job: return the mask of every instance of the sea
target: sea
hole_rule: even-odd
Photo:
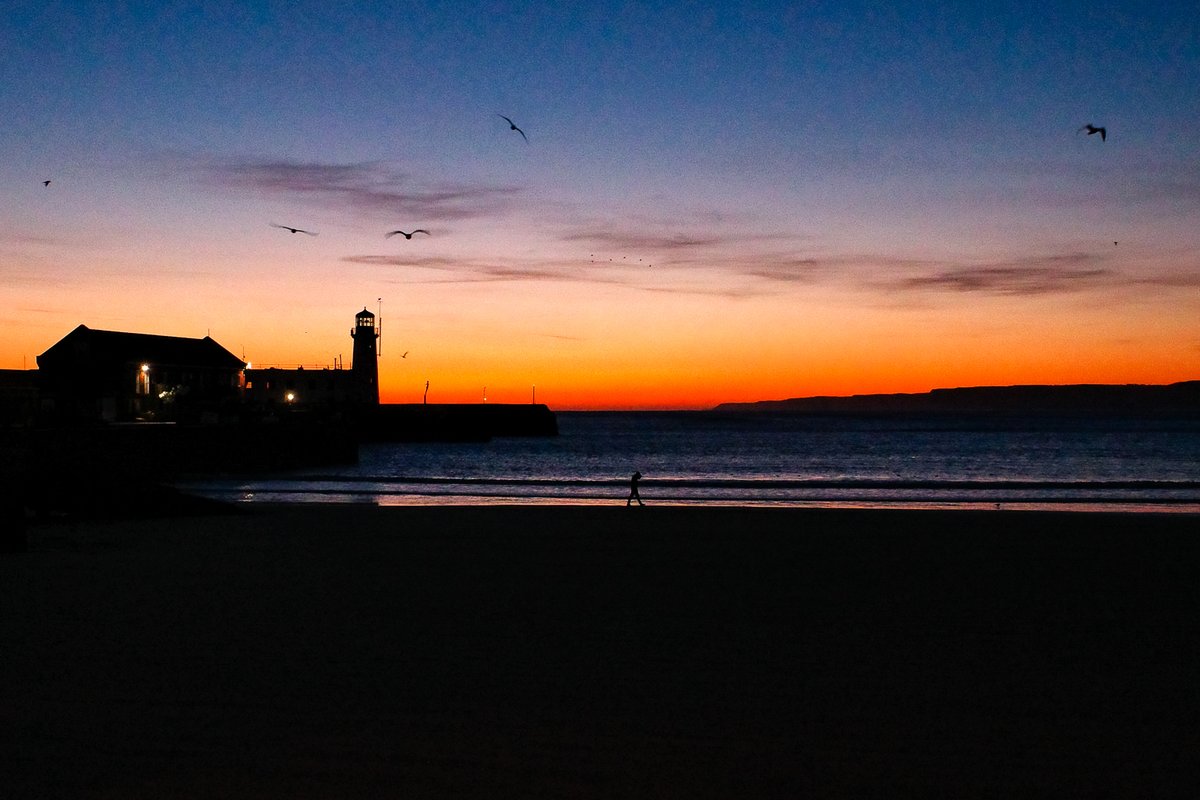
[[[790,507],[1054,509],[1081,511],[1200,512],[1200,419],[1185,420],[919,416],[873,418],[706,411],[673,412],[558,412],[559,436],[540,438],[500,438],[475,443],[374,443],[362,445],[356,464],[253,476],[232,476],[180,482],[181,489],[207,497],[237,502],[366,503],[379,505],[625,504],[633,472],[641,472],[640,497],[648,505],[786,506]]]

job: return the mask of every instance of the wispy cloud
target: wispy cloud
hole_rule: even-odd
[[[1102,266],[1103,256],[1081,252],[1040,255],[1002,261],[975,262],[964,260],[911,258],[864,253],[805,255],[777,252],[758,255],[731,256],[707,261],[708,266],[767,282],[789,286],[836,284],[883,293],[976,293],[998,295],[1031,296],[1074,292],[1139,283],[1163,285],[1190,285],[1190,276],[1164,275],[1134,281],[1119,271]]]
[[[354,255],[342,257],[343,262],[375,267],[402,268],[437,271],[445,276],[437,278],[416,279],[405,281],[412,283],[469,283],[523,281],[559,281],[613,284],[623,284],[627,282],[622,275],[574,266],[569,268],[560,264],[542,263],[506,263],[501,261],[479,260],[466,258],[428,257],[411,258],[385,255]]]
[[[1062,270],[1012,267],[1008,268],[994,267],[990,268],[967,268],[951,270],[931,275],[908,278],[896,284],[897,288],[922,290],[926,289],[962,292],[979,292],[1007,295],[1038,295],[1079,291],[1093,287],[1101,283],[1111,283],[1114,272],[1102,269],[1078,270]]]
[[[1016,296],[1031,296],[1077,292],[1122,283],[1122,276],[1117,271],[1093,265],[1099,260],[1093,255],[1077,252],[1031,257],[1007,262],[943,265],[926,272],[879,283],[880,288],[895,291],[974,293]]]
[[[1130,283],[1141,285],[1178,288],[1200,287],[1200,270],[1175,274],[1159,274],[1141,278],[1131,279]]]
[[[735,225],[710,214],[699,220],[695,211],[683,214],[683,219],[652,218],[644,215],[635,220],[607,224],[595,222],[569,228],[557,236],[561,242],[587,244],[597,266],[629,266],[654,270],[645,276],[671,273],[671,280],[661,281],[656,278],[638,281],[638,286],[646,291],[705,295],[741,298],[779,293],[785,284],[810,284],[819,280],[830,264],[790,245],[810,241],[809,235],[766,230],[754,230],[754,220],[740,219]]]
[[[660,252],[685,251],[711,247],[721,244],[722,240],[714,236],[701,236],[684,233],[675,233],[647,234],[597,228],[572,232],[562,235],[562,240],[568,242],[583,242],[601,248]]]
[[[563,266],[561,262],[510,263],[464,258],[426,257],[416,258],[382,255],[354,255],[341,258],[343,262],[372,267],[435,271],[437,277],[408,276],[402,282],[413,284],[457,284],[519,282],[553,282],[619,286],[647,292],[727,297],[735,299],[773,294],[778,291],[744,283],[730,285],[727,280],[707,284],[703,277],[680,279],[677,272],[670,279],[658,277],[667,274],[665,270],[637,264],[623,263]]]
[[[1109,205],[1117,201],[1149,206],[1191,215],[1200,214],[1196,204],[1200,199],[1200,165],[1189,159],[1125,156],[1118,160],[1101,163],[1072,160],[1024,160],[1010,164],[1004,181],[995,186],[977,186],[972,189],[978,196],[1011,201],[1018,197],[1025,203],[1049,204],[1062,207],[1084,205]]]
[[[226,188],[297,198],[338,208],[383,213],[399,218],[426,221],[446,221],[468,219],[504,213],[522,190],[517,186],[476,183],[424,183],[410,175],[378,162],[332,164],[283,160],[227,160],[193,159],[187,165],[202,174],[206,182]]]
[[[937,263],[925,260],[866,254],[818,255],[801,256],[784,253],[776,253],[757,258],[744,272],[755,277],[777,282],[809,284],[819,282],[854,283],[863,282],[863,275],[874,276],[881,272],[929,268]],[[874,278],[865,278],[869,283]]]
[[[980,262],[907,258],[869,254],[801,255],[784,251],[742,254],[695,252],[685,248],[653,264],[607,260],[584,264],[565,264],[558,260],[515,260],[466,257],[379,255],[353,255],[342,257],[342,262],[392,270],[410,270],[403,279],[405,283],[450,284],[532,281],[548,281],[623,286],[640,291],[724,297],[736,299],[776,295],[816,286],[839,286],[891,297],[928,297],[977,294],[999,296],[1032,297],[1127,288],[1188,288],[1200,286],[1200,272],[1193,271],[1137,276],[1106,266],[1106,256],[1080,252],[1038,255],[1011,260]]]
[[[586,337],[571,335],[547,333],[534,333],[533,335],[538,337],[564,341],[587,341]]]
[[[694,211],[681,213],[680,218],[664,219],[641,214],[631,218],[572,225],[558,235],[560,240],[567,243],[581,242],[605,251],[638,251],[657,255],[661,258],[668,254],[733,251],[754,252],[768,245],[777,249],[781,242],[807,241],[809,236],[790,232],[746,230],[746,226],[755,224],[753,219],[726,220],[715,214],[701,215]]]
[[[704,297],[718,297],[733,300],[740,300],[781,294],[776,290],[767,289],[760,286],[742,285],[720,286],[722,285],[706,286],[701,284],[692,283],[688,284],[666,286],[648,285],[641,287],[646,292],[675,295],[690,295]]]

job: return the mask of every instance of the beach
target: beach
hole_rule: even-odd
[[[866,797],[1163,796],[1193,785],[1200,742],[1200,520],[1189,514],[659,507],[629,508],[600,506],[378,507],[369,504],[235,506],[187,516],[100,521],[39,521],[29,527],[27,552],[0,555],[0,767],[6,798],[317,797]]]

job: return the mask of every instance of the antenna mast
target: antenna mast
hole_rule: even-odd
[[[378,305],[378,309],[376,333],[378,341],[377,352],[377,358],[382,358],[382,299],[381,297],[377,299]]]

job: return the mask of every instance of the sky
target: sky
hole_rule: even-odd
[[[705,408],[722,402],[1029,383],[1166,383],[1200,378],[1200,6],[1176,2],[868,3],[327,3],[40,2],[7,3],[0,23],[0,368],[24,368],[76,326],[213,339],[256,366],[351,364],[353,315],[365,307],[381,315],[380,385],[384,402],[436,402],[544,402],[556,409]],[[1078,130],[1089,123],[1106,128],[1106,139]],[[393,229],[430,233],[384,238]]]

